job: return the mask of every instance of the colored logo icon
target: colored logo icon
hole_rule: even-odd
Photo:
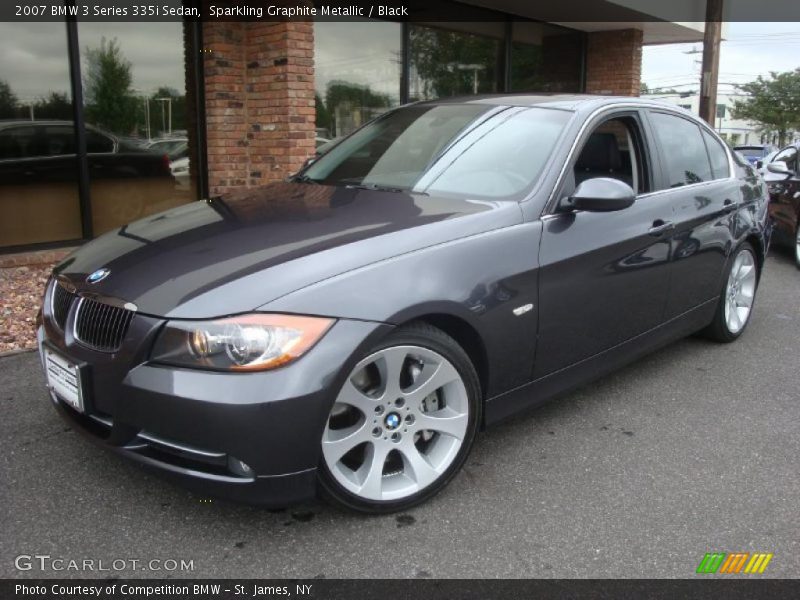
[[[727,553],[720,552],[716,553],[706,553],[700,564],[697,568],[696,573],[701,574],[763,574],[767,566],[773,557],[773,553],[753,553],[741,552]]]

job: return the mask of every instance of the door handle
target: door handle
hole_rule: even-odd
[[[723,204],[723,209],[722,209],[724,213],[728,213],[732,212],[737,209],[737,204],[730,200],[731,199],[726,199]]]
[[[665,221],[661,219],[656,219],[653,223],[651,227],[648,232],[650,236],[659,236],[668,231],[674,229],[674,224],[670,221]]]

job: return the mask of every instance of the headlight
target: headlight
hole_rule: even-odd
[[[272,369],[286,364],[300,357],[320,339],[334,323],[334,319],[278,314],[249,314],[234,317],[207,321],[169,321],[161,332],[154,346],[151,359],[155,362],[180,366],[218,370],[249,371]]]

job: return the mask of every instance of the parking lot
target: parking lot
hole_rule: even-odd
[[[787,252],[774,252],[768,259],[750,327],[738,344],[719,345],[695,338],[680,341],[618,372],[527,415],[517,417],[481,435],[466,466],[446,490],[432,501],[399,516],[363,517],[315,504],[274,511],[204,499],[179,489],[100,449],[67,428],[47,400],[36,354],[26,353],[0,359],[0,431],[4,450],[0,459],[0,577],[110,576],[106,573],[39,570],[17,571],[15,556],[43,554],[68,560],[165,559],[194,561],[192,572],[116,571],[114,576],[283,577],[692,577],[705,552],[761,551],[775,553],[764,576],[796,577],[800,568],[800,277]]]

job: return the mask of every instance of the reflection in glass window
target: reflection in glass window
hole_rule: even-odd
[[[484,93],[496,93],[501,49],[501,40],[476,34],[419,26],[410,26],[410,87],[409,92],[411,101],[432,99],[443,97]]]
[[[567,29],[537,22],[514,22],[513,29],[510,74],[510,92],[542,92],[577,93],[581,91],[581,74],[583,55],[583,34]]]
[[[686,119],[668,114],[653,112],[650,117],[661,148],[661,153],[664,164],[664,174],[667,179],[666,187],[672,188],[712,180],[711,167],[708,154],[698,125]]]
[[[355,21],[351,22],[316,22],[314,28],[317,146],[321,145],[330,140],[347,134],[400,102],[401,58],[401,27],[399,23]]]
[[[428,186],[426,190],[436,194],[498,199],[519,196],[538,179],[571,113],[564,111],[539,108],[514,109],[509,116],[503,110],[487,121],[487,131],[466,148],[459,148],[457,139],[478,119],[491,110],[487,104],[414,105],[401,108],[372,122],[325,154],[302,173],[307,180],[334,185],[397,189],[415,189],[416,185]],[[440,173],[431,175],[431,169],[437,165],[443,165]],[[430,183],[421,183],[426,174],[435,179]]]
[[[498,198],[517,197],[530,188],[537,181],[559,138],[572,114],[565,111],[537,108],[528,108],[505,119],[500,115],[502,122],[473,144],[453,161],[427,190],[432,193],[439,193],[470,197]]]
[[[78,190],[72,103],[68,73],[66,29],[64,23],[32,22],[0,23],[0,177],[0,247],[25,244],[80,239],[82,235]]]
[[[186,98],[183,25],[178,22],[157,23],[80,23],[79,27],[89,170],[93,228],[96,235],[143,217],[187,202],[197,197],[196,178],[186,157],[173,158],[169,151],[188,141],[189,127]]]

